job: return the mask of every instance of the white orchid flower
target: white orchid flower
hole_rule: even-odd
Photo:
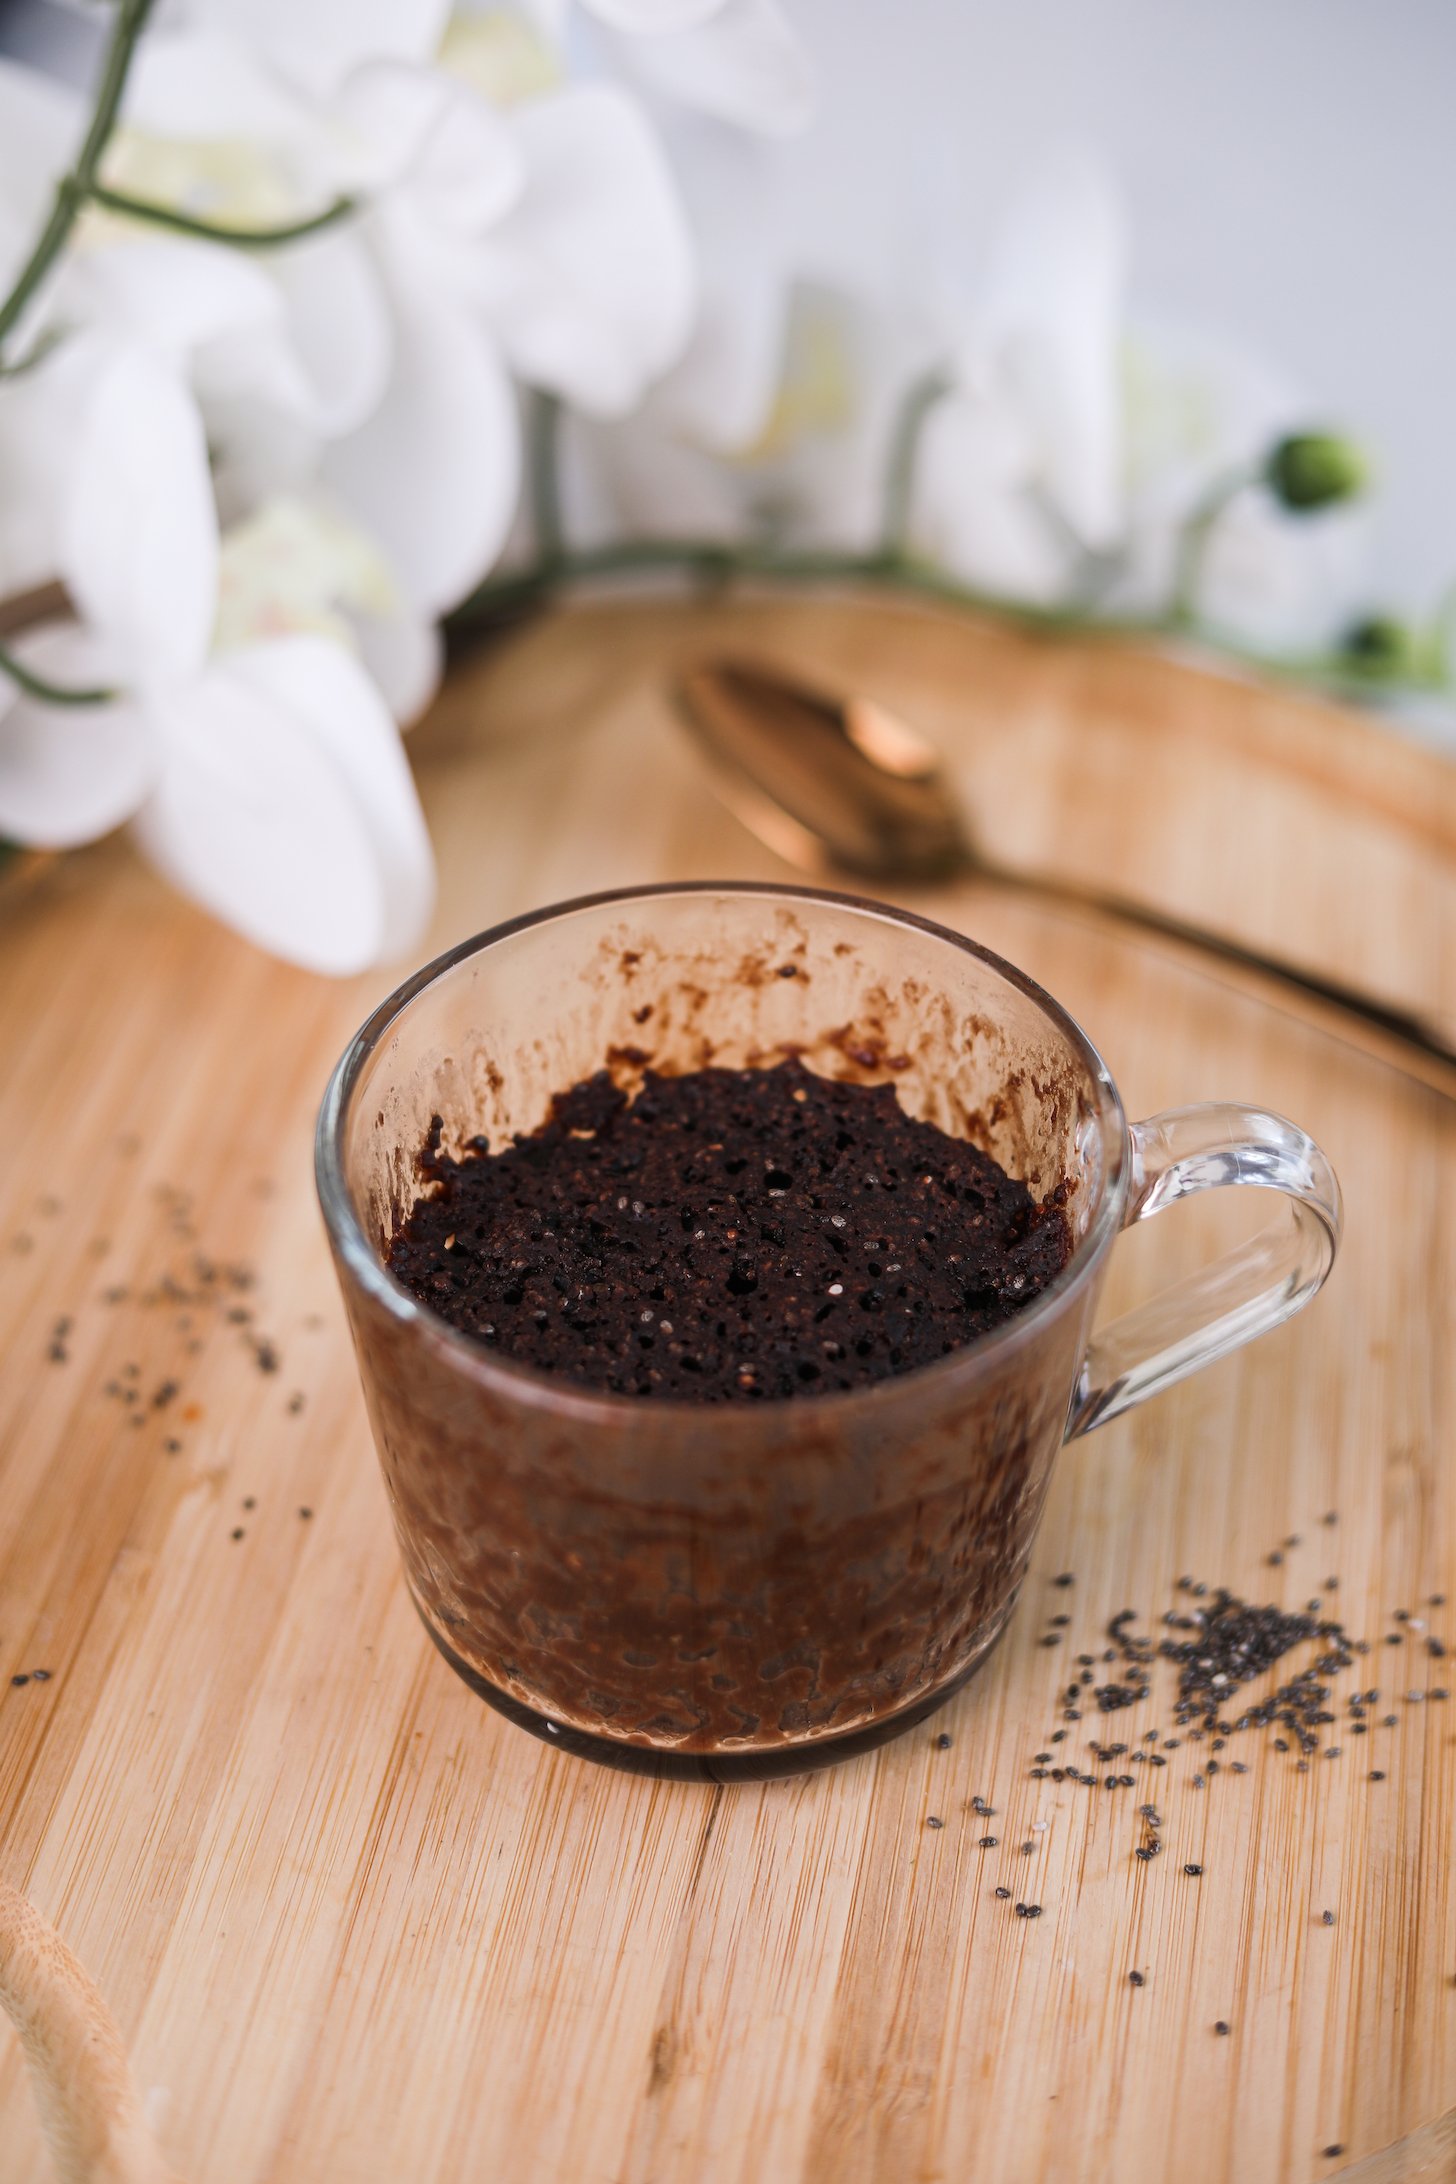
[[[29,454],[31,471],[7,464],[7,487],[24,478],[20,505],[49,515],[28,567],[18,541],[0,529],[4,579],[60,577],[79,619],[47,624],[10,642],[21,668],[63,689],[113,688],[125,694],[106,704],[52,705],[0,674],[0,834],[41,847],[71,847],[131,819],[148,854],[178,885],[261,945],[316,969],[345,972],[412,943],[427,917],[433,886],[428,840],[394,723],[377,689],[333,634],[357,635],[396,676],[395,702],[419,699],[433,670],[428,631],[421,639],[358,543],[323,525],[308,539],[296,519],[260,542],[243,530],[221,548],[202,420],[186,378],[189,359],[228,323],[239,290],[203,279],[136,324],[119,308],[109,326],[77,330],[33,370],[0,387],[0,456]],[[269,566],[266,586],[254,579],[261,548]]]
[[[450,13],[450,0],[291,0],[186,0],[178,12],[187,23],[248,45],[286,81],[313,95],[326,96],[338,90],[352,71],[366,62],[381,60],[426,63],[437,53]]]
[[[812,118],[816,89],[809,57],[776,0],[579,0],[580,12],[591,18],[600,57],[618,64],[624,73],[667,101],[693,109],[740,128],[774,138],[799,134]],[[588,26],[572,23],[569,0],[528,0],[537,23],[568,51]]]
[[[310,969],[342,976],[416,948],[434,903],[434,869],[428,834],[395,723],[368,676],[344,648],[324,637],[303,634],[264,639],[217,657],[195,682],[155,707],[160,758],[154,783],[133,824],[144,852],[174,884],[259,946]]]
[[[1048,605],[1082,596],[1106,612],[1158,615],[1173,599],[1180,537],[1207,494],[1239,466],[1254,472],[1269,445],[1307,419],[1308,407],[1248,357],[1163,327],[1126,328],[1123,315],[1124,234],[1116,199],[1100,170],[1065,154],[1050,164],[998,231],[983,288],[971,306],[942,308],[949,390],[927,416],[919,448],[911,540],[916,550],[986,592]],[[1347,509],[1312,519],[1285,511],[1256,483],[1231,501],[1210,533],[1195,604],[1202,621],[1235,642],[1269,649],[1313,647],[1335,636],[1353,605],[1363,524]]]
[[[436,624],[409,606],[375,541],[316,494],[308,497],[280,496],[231,529],[223,539],[213,651],[219,654],[235,651],[263,636],[310,633],[328,637],[359,656],[395,719],[407,729],[425,709],[439,685],[444,647]]]
[[[283,299],[251,261],[217,247],[130,232],[84,243],[56,288],[56,310],[72,332],[36,369],[0,387],[0,580],[7,591],[59,577],[80,619],[30,632],[11,644],[22,666],[62,687],[114,687],[126,694],[108,706],[51,706],[0,676],[0,833],[41,846],[68,847],[131,819],[147,853],[179,886],[261,945],[318,970],[344,972],[411,945],[427,917],[433,886],[429,845],[390,709],[407,718],[424,704],[438,676],[438,633],[404,604],[377,549],[327,515],[277,504],[220,540],[198,384],[253,386],[305,403],[304,368],[282,337]]]
[[[465,86],[371,69],[350,87],[356,117],[400,129],[407,105],[427,92],[437,103],[432,119],[368,217],[367,232],[395,317],[393,374],[378,409],[357,432],[327,449],[322,474],[383,542],[418,604],[438,610],[450,605],[482,575],[503,545],[519,495],[520,435],[511,373],[588,411],[614,415],[628,409],[681,349],[692,324],[693,271],[686,228],[658,149],[632,102],[608,86],[573,87],[496,115]]]
[[[370,61],[353,68],[328,100],[312,102],[272,80],[248,49],[215,33],[156,37],[141,56],[130,120],[146,141],[181,141],[194,114],[220,139],[245,128],[298,214],[346,193],[360,201],[357,219],[317,240],[354,255],[349,279],[374,295],[387,327],[382,380],[349,428],[250,402],[233,407],[241,497],[304,479],[311,464],[381,544],[415,605],[433,613],[451,606],[483,575],[502,547],[520,494],[520,429],[514,377],[603,415],[625,411],[682,350],[692,326],[694,276],[690,241],[668,168],[635,102],[611,85],[566,86],[497,110],[462,76],[412,62]],[[337,337],[338,320],[314,299],[318,346],[337,378],[360,345],[372,358],[380,344]],[[288,301],[295,317],[313,293],[306,264]],[[292,249],[270,258],[270,270],[288,266]]]
[[[216,609],[218,525],[210,442],[226,450],[228,401],[287,407],[314,424],[329,409],[330,391],[309,380],[309,358],[291,341],[280,291],[253,261],[234,251],[106,221],[91,226],[67,260],[53,291],[52,314],[64,337],[33,369],[0,384],[0,452],[5,488],[0,500],[0,584],[9,592],[54,578],[63,582],[83,620],[102,633],[129,690],[174,683],[198,669],[209,647]]]
[[[902,392],[924,362],[924,350],[901,321],[825,284],[801,282],[782,295],[762,293],[753,314],[738,309],[745,291],[712,296],[686,359],[625,423],[602,426],[575,421],[569,436],[565,494],[572,535],[591,542],[620,533],[727,542],[744,537],[780,547],[866,552],[880,544],[887,456]]]
[[[1105,595],[1110,611],[1156,614],[1169,601],[1180,534],[1208,494],[1238,472],[1257,470],[1271,445],[1308,424],[1312,404],[1296,387],[1248,351],[1177,325],[1141,320],[1128,330],[1123,361],[1128,513],[1117,581]],[[1312,650],[1337,638],[1356,609],[1368,530],[1362,509],[1348,504],[1312,517],[1283,509],[1263,486],[1252,482],[1232,499],[1209,534],[1193,607],[1204,624],[1255,650]]]
[[[343,975],[413,948],[427,923],[435,888],[428,836],[394,719],[350,647],[364,623],[376,624],[420,699],[432,670],[389,590],[387,572],[367,543],[322,510],[283,504],[223,541],[214,647],[197,669],[108,704],[66,707],[39,702],[0,677],[0,833],[37,846],[71,847],[129,820],[145,854],[174,884],[260,946],[312,970]],[[66,687],[107,685],[117,681],[118,649],[96,626],[55,623],[11,641],[21,665]]]
[[[920,444],[911,536],[916,549],[977,587],[1043,603],[1062,596],[1081,558],[1110,548],[1122,524],[1122,431],[1119,356],[1125,250],[1121,211],[1101,170],[1076,156],[1055,159],[1013,208],[995,237],[982,290],[972,302],[941,306],[947,391],[928,414]]]
[[[143,345],[99,329],[76,332],[32,370],[0,385],[0,470],[4,483],[0,538],[0,584],[9,593],[59,578],[85,620],[101,633],[114,671],[132,688],[176,680],[198,667],[208,647],[216,601],[217,523],[202,420],[189,390],[180,354],[164,339]]]

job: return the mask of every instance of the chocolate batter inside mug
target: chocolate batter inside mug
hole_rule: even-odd
[[[1329,1162],[1295,1124],[1245,1105],[1192,1105],[1130,1125],[1104,1063],[1073,1019],[1028,977],[960,935],[888,906],[816,890],[730,884],[651,888],[588,898],[520,918],[459,946],[404,983],[363,1026],[334,1071],[318,1121],[316,1176],[408,1581],[430,1637],[470,1686],[520,1725],[573,1752],[653,1775],[724,1780],[791,1773],[861,1751],[925,1718],[974,1673],[1006,1626],[1024,1576],[1057,1449],[1300,1310],[1326,1279],[1338,1246],[1341,1201]],[[1040,1201],[1060,1187],[1075,1246],[1062,1272],[1016,1316],[932,1363],[851,1391],[716,1406],[591,1391],[468,1340],[394,1281],[385,1257],[421,1186],[419,1156],[435,1115],[453,1152],[482,1132],[496,1148],[543,1122],[554,1096],[609,1064],[629,1089],[643,1070],[768,1067],[792,1055],[823,1076],[893,1082],[905,1110],[984,1147]],[[1194,1192],[1241,1183],[1284,1193],[1290,1217],[1108,1326],[1091,1328],[1108,1255],[1119,1230]]]

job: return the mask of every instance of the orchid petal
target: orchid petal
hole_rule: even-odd
[[[416,943],[431,911],[434,883],[429,839],[397,730],[369,679],[344,649],[315,636],[290,636],[246,649],[214,664],[189,691],[169,697],[162,709],[168,758],[161,779],[135,823],[141,846],[173,883],[263,948],[314,970],[344,976]]]
[[[196,405],[175,369],[137,348],[116,350],[100,375],[78,427],[73,469],[63,516],[60,572],[82,614],[119,642],[130,680],[153,682],[193,672],[206,653],[216,606],[218,536],[205,437]]]
[[[756,440],[765,431],[783,362],[789,309],[788,292],[780,284],[748,277],[731,288],[712,285],[706,289],[688,349],[652,393],[651,406],[666,431],[681,435],[722,454],[731,454]]]
[[[308,239],[277,253],[270,269],[286,304],[287,330],[300,370],[300,414],[320,432],[332,436],[350,431],[368,416],[380,400],[389,376],[392,336],[388,310],[376,270],[358,235],[339,229]]]
[[[1122,519],[1119,348],[1125,250],[1122,211],[1100,167],[1066,154],[1054,161],[1010,213],[994,245],[976,344],[994,377],[989,399],[1012,401],[1027,417],[1036,446],[1032,480],[1053,500],[1087,547],[1106,547],[1116,538]]]
[[[1103,596],[1109,612],[1161,613],[1172,591],[1179,540],[1186,522],[1205,496],[1236,471],[1254,467],[1269,446],[1308,416],[1308,402],[1298,389],[1249,351],[1187,325],[1140,321],[1130,330],[1124,356],[1124,406],[1129,519],[1115,580]],[[1250,494],[1228,511],[1229,539],[1219,521],[1207,560],[1199,608],[1226,630],[1252,635],[1249,608],[1258,609],[1259,566],[1268,551],[1277,567],[1269,576],[1264,631],[1289,628],[1285,598],[1292,565],[1304,559],[1313,578],[1335,542],[1357,534],[1362,527],[1344,515],[1312,524],[1304,517],[1292,519]],[[1342,590],[1331,567],[1320,581],[1336,597]]]
[[[65,849],[98,838],[129,818],[146,796],[157,770],[157,750],[143,710],[128,699],[97,705],[56,706],[29,697],[0,672],[0,835],[38,848]],[[108,687],[117,664],[92,633],[69,624],[51,624],[10,639],[9,648],[20,663],[60,687]]]
[[[926,361],[917,336],[894,315],[874,309],[866,300],[824,284],[804,282],[791,295],[780,383],[759,441],[739,456],[757,474],[757,502],[768,509],[777,533],[797,541],[866,551],[878,543],[884,512],[884,479],[889,447],[907,388],[923,373]]]
[[[481,243],[475,264],[475,294],[520,375],[597,414],[619,414],[636,404],[646,385],[680,354],[691,329],[695,293],[691,244],[675,186],[655,139],[632,100],[607,85],[575,87],[519,110],[511,118],[528,177],[521,201],[501,228]]]
[[[607,545],[621,536],[681,536],[739,544],[750,530],[751,479],[735,465],[662,429],[661,421],[647,409],[620,420],[597,420],[569,410],[562,419],[560,495],[569,536],[585,550]]]
[[[1189,325],[1141,319],[1127,330],[1123,360],[1126,466],[1134,505],[1147,500],[1184,512],[1233,469],[1255,464],[1273,442],[1302,425],[1309,412],[1309,396],[1255,353]]]
[[[0,382],[0,598],[54,581],[61,561],[62,501],[76,453],[76,422],[93,387],[103,352],[94,338],[82,335],[66,340],[30,371]]]
[[[497,10],[484,15],[454,13],[441,46],[437,65],[468,85],[496,110],[557,89],[563,72],[545,25]]]
[[[408,729],[419,719],[435,696],[443,674],[444,646],[439,626],[427,618],[402,609],[389,614],[352,613],[350,621],[361,659],[400,728]]]
[[[443,73],[379,61],[354,72],[334,107],[339,124],[351,134],[366,183],[404,183],[413,195],[427,200],[429,216],[450,230],[468,232],[496,222],[519,195],[522,184],[521,160],[504,121],[469,85]]]
[[[631,65],[658,92],[736,126],[768,136],[789,137],[800,133],[812,118],[817,92],[809,56],[775,0],[727,0],[709,17],[672,35],[638,39],[631,48]]]
[[[388,314],[368,249],[356,232],[340,229],[302,240],[262,262],[213,244],[181,239],[128,239],[79,253],[60,301],[126,338],[173,354],[185,364],[215,438],[234,467],[249,436],[270,434],[277,411],[295,419],[315,435],[351,430],[377,403],[387,375],[391,335]]]
[[[1313,651],[1332,643],[1358,613],[1368,532],[1367,515],[1360,509],[1334,511],[1315,521],[1279,508],[1261,490],[1251,489],[1231,502],[1210,534],[1196,602],[1201,622],[1236,642],[1267,653]]]
[[[1064,588],[1076,555],[1056,516],[1026,489],[1035,451],[1015,413],[948,398],[930,411],[922,432],[912,530],[917,550],[969,584],[994,594],[1050,605]]]
[[[568,33],[568,21],[572,0],[517,0],[531,31],[537,35],[551,48],[559,52],[566,45]],[[447,36],[444,48],[448,54],[449,41]]]
[[[519,420],[514,394],[493,339],[447,302],[397,269],[391,275],[398,306],[391,376],[378,408],[355,432],[326,449],[323,477],[380,544],[413,604],[429,614],[452,606],[484,574],[507,535],[520,484]]]
[[[214,463],[214,486],[220,523],[228,526],[245,519],[274,497],[305,491],[317,478],[325,442],[300,414],[298,402],[299,382],[290,374],[291,396],[283,402],[255,399],[251,392],[220,396],[204,383],[200,391]]]
[[[129,73],[123,110],[125,125],[119,149],[125,160],[127,131],[140,131],[184,143],[249,141],[275,148],[291,143],[319,125],[304,103],[272,75],[249,45],[246,34],[221,23],[196,21],[184,26],[158,25],[138,44]]]
[[[450,11],[450,0],[310,0],[307,6],[296,0],[191,0],[192,12],[201,23],[251,46],[283,75],[318,95],[334,91],[349,73],[364,62],[379,58],[425,63],[437,51]]]
[[[626,34],[648,36],[677,31],[703,23],[723,10],[726,0],[583,0],[589,11],[611,27]]]
[[[184,360],[199,348],[281,323],[283,310],[279,294],[262,265],[235,250],[181,236],[162,237],[138,232],[76,251],[68,266],[61,306],[117,338]]]
[[[652,389],[647,405],[664,436],[671,435],[724,454],[739,454],[765,434],[783,372],[789,335],[793,276],[786,258],[771,163],[744,158],[741,147],[717,131],[687,128],[674,145],[674,169],[682,188],[703,273],[702,289],[691,338],[683,354]]]

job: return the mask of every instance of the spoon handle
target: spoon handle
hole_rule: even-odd
[[[1112,917],[1236,965],[1320,1003],[1324,1027],[1456,1100],[1456,1042],[1441,1023],[1387,1002],[1359,988],[1305,968],[1151,906],[1094,886],[1056,876],[990,863],[978,855],[975,870],[1002,885]]]

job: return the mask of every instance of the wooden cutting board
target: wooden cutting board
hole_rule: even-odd
[[[331,986],[271,963],[176,901],[117,843],[54,865],[0,923],[0,1863],[78,1957],[120,2026],[146,2118],[190,2184],[492,2178],[499,2184],[841,2184],[968,2179],[1280,2184],[1347,2171],[1366,2180],[1452,2175],[1456,2087],[1456,1706],[1423,1695],[1455,1672],[1424,1641],[1456,1630],[1456,1556],[1456,1108],[1165,948],[970,886],[918,898],[1042,977],[1100,1041],[1135,1113],[1194,1097],[1243,1097],[1287,1110],[1319,1135],[1345,1183],[1349,1232],[1335,1278],[1305,1317],[1063,1457],[1021,1612],[988,1669],[931,1724],[867,1758],[791,1783],[719,1789],[618,1777],[544,1749],[475,1700],[431,1649],[406,1598],[311,1188],[311,1123],[329,1065],[392,974]],[[1105,645],[1045,642],[879,602],[815,600],[592,607],[533,626],[459,672],[414,746],[443,868],[434,947],[530,906],[606,884],[777,869],[712,802],[662,700],[670,660],[731,641],[871,689],[939,739],[1006,855],[1048,857],[1425,1004],[1456,1009],[1456,772],[1357,718]],[[1372,1728],[1302,1774],[1259,1733],[1230,1740],[1247,1772],[1191,1782],[1210,1754],[1183,1743],[1156,1779],[1170,1855],[1139,1864],[1133,1797],[1029,1778],[1070,1665],[1123,1606],[1161,1616],[1182,1574],[1290,1605],[1321,1594],[1371,1646]],[[1248,1207],[1179,1209],[1120,1245],[1112,1306],[1189,1267]],[[0,2025],[0,2176],[50,2175],[20,2049]],[[1170,1714],[1166,1678],[1130,1731]]]

